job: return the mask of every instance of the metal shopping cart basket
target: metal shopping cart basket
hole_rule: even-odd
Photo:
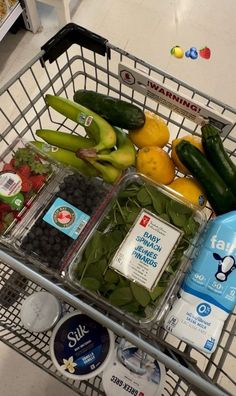
[[[31,141],[35,136],[35,130],[43,127],[66,130],[71,134],[74,130],[74,124],[66,118],[56,118],[47,108],[44,101],[45,92],[72,98],[75,90],[81,88],[89,89],[130,101],[144,109],[154,111],[167,121],[173,138],[189,133],[198,135],[201,123],[207,118],[221,129],[224,144],[232,157],[236,155],[236,134],[235,130],[236,110],[198,91],[172,76],[116,47],[103,38],[75,24],[68,24],[43,46],[40,53],[0,90],[0,122],[1,126],[0,145],[0,155],[9,144],[19,137]],[[2,246],[0,253],[0,339],[8,345],[81,395],[105,395],[99,375],[92,380],[80,382],[66,379],[56,371],[50,359],[49,346],[50,332],[42,333],[31,333],[22,326],[20,319],[20,307],[25,298],[35,291],[45,289],[57,296],[64,302],[66,310],[80,309],[115,332],[165,364],[167,371],[167,377],[164,395],[213,395],[236,394],[236,380],[234,375],[236,367],[236,318],[234,312],[227,320],[216,352],[209,357],[198,352],[189,346],[173,337],[169,338],[164,334],[162,338],[156,336],[155,325],[149,334],[135,331],[127,324],[117,323],[113,316],[101,310],[96,309],[85,300],[77,298],[76,294],[59,278],[42,271],[36,271],[32,264],[23,261],[6,247]]]

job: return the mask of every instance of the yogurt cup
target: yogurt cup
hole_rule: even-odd
[[[139,349],[127,342],[125,347],[123,344],[117,347],[115,356],[113,362],[103,371],[102,382],[104,390],[107,396],[126,396],[130,394],[134,396],[156,396],[161,395],[164,390],[166,371],[164,365],[143,352]]]
[[[68,378],[75,380],[83,380],[91,378],[101,373],[113,357],[114,353],[115,339],[114,334],[108,329],[79,311],[75,311],[64,316],[58,323],[53,331],[50,342],[50,350],[52,361],[59,372]]]

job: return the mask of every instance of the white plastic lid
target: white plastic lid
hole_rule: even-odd
[[[22,305],[21,310],[21,320],[25,328],[32,332],[43,332],[48,330],[55,325],[60,316],[61,312],[61,306],[58,300],[53,295],[48,292],[41,291],[43,292],[36,292],[31,295],[25,299]]]
[[[79,311],[75,311],[66,315],[60,320],[55,328],[54,328],[50,342],[50,353],[53,362],[58,371],[68,378],[75,380],[82,380],[91,378],[101,373],[112,358],[114,354],[114,334],[108,329]]]
[[[127,396],[127,394],[142,396],[156,396],[161,395],[164,390],[166,371],[164,365],[158,362],[146,354],[144,359],[142,358],[143,354],[138,348],[128,343],[129,346],[122,350],[121,355],[121,360],[118,356],[119,347],[117,350],[117,354],[112,363],[103,371],[102,382],[104,390],[107,396]]]

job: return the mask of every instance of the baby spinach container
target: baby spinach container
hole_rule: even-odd
[[[138,326],[148,326],[154,321],[161,322],[163,315],[168,310],[171,300],[176,296],[183,274],[187,267],[200,233],[206,222],[203,212],[194,206],[183,200],[179,194],[175,194],[167,187],[156,183],[141,174],[129,173],[116,186],[106,210],[101,213],[99,219],[81,246],[78,246],[65,265],[67,281],[92,300],[96,304],[120,318]]]

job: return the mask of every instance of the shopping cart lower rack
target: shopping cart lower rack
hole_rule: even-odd
[[[173,138],[180,136],[181,131],[199,136],[202,121],[207,118],[221,129],[225,147],[229,149],[231,157],[235,157],[236,141],[236,110],[200,92],[160,70],[116,47],[103,38],[77,25],[69,24],[44,45],[40,53],[0,90],[1,103],[0,120],[2,128],[0,140],[0,154],[19,137],[28,140],[34,139],[36,129],[47,128],[67,130],[70,134],[79,132],[74,123],[64,117],[57,117],[46,107],[44,97],[46,93],[72,98],[75,91],[82,87],[130,101],[144,109],[155,112],[167,121]],[[66,379],[55,369],[51,361],[49,351],[50,332],[42,333],[31,333],[23,328],[20,319],[20,307],[26,297],[36,291],[46,289],[58,297],[63,303],[66,311],[79,309],[143,350],[165,364],[167,371],[167,376],[164,395],[213,395],[236,394],[236,382],[234,374],[236,359],[236,320],[234,312],[226,321],[217,350],[210,357],[202,354],[159,329],[154,324],[149,333],[142,330],[138,331],[125,321],[119,323],[113,314],[90,304],[86,298],[67,283],[63,274],[54,274],[42,266],[33,264],[20,256],[3,244],[0,253],[0,306],[0,339],[43,369],[82,395],[104,395],[100,376],[92,380],[79,382]],[[211,211],[208,207],[207,214],[211,217]]]

